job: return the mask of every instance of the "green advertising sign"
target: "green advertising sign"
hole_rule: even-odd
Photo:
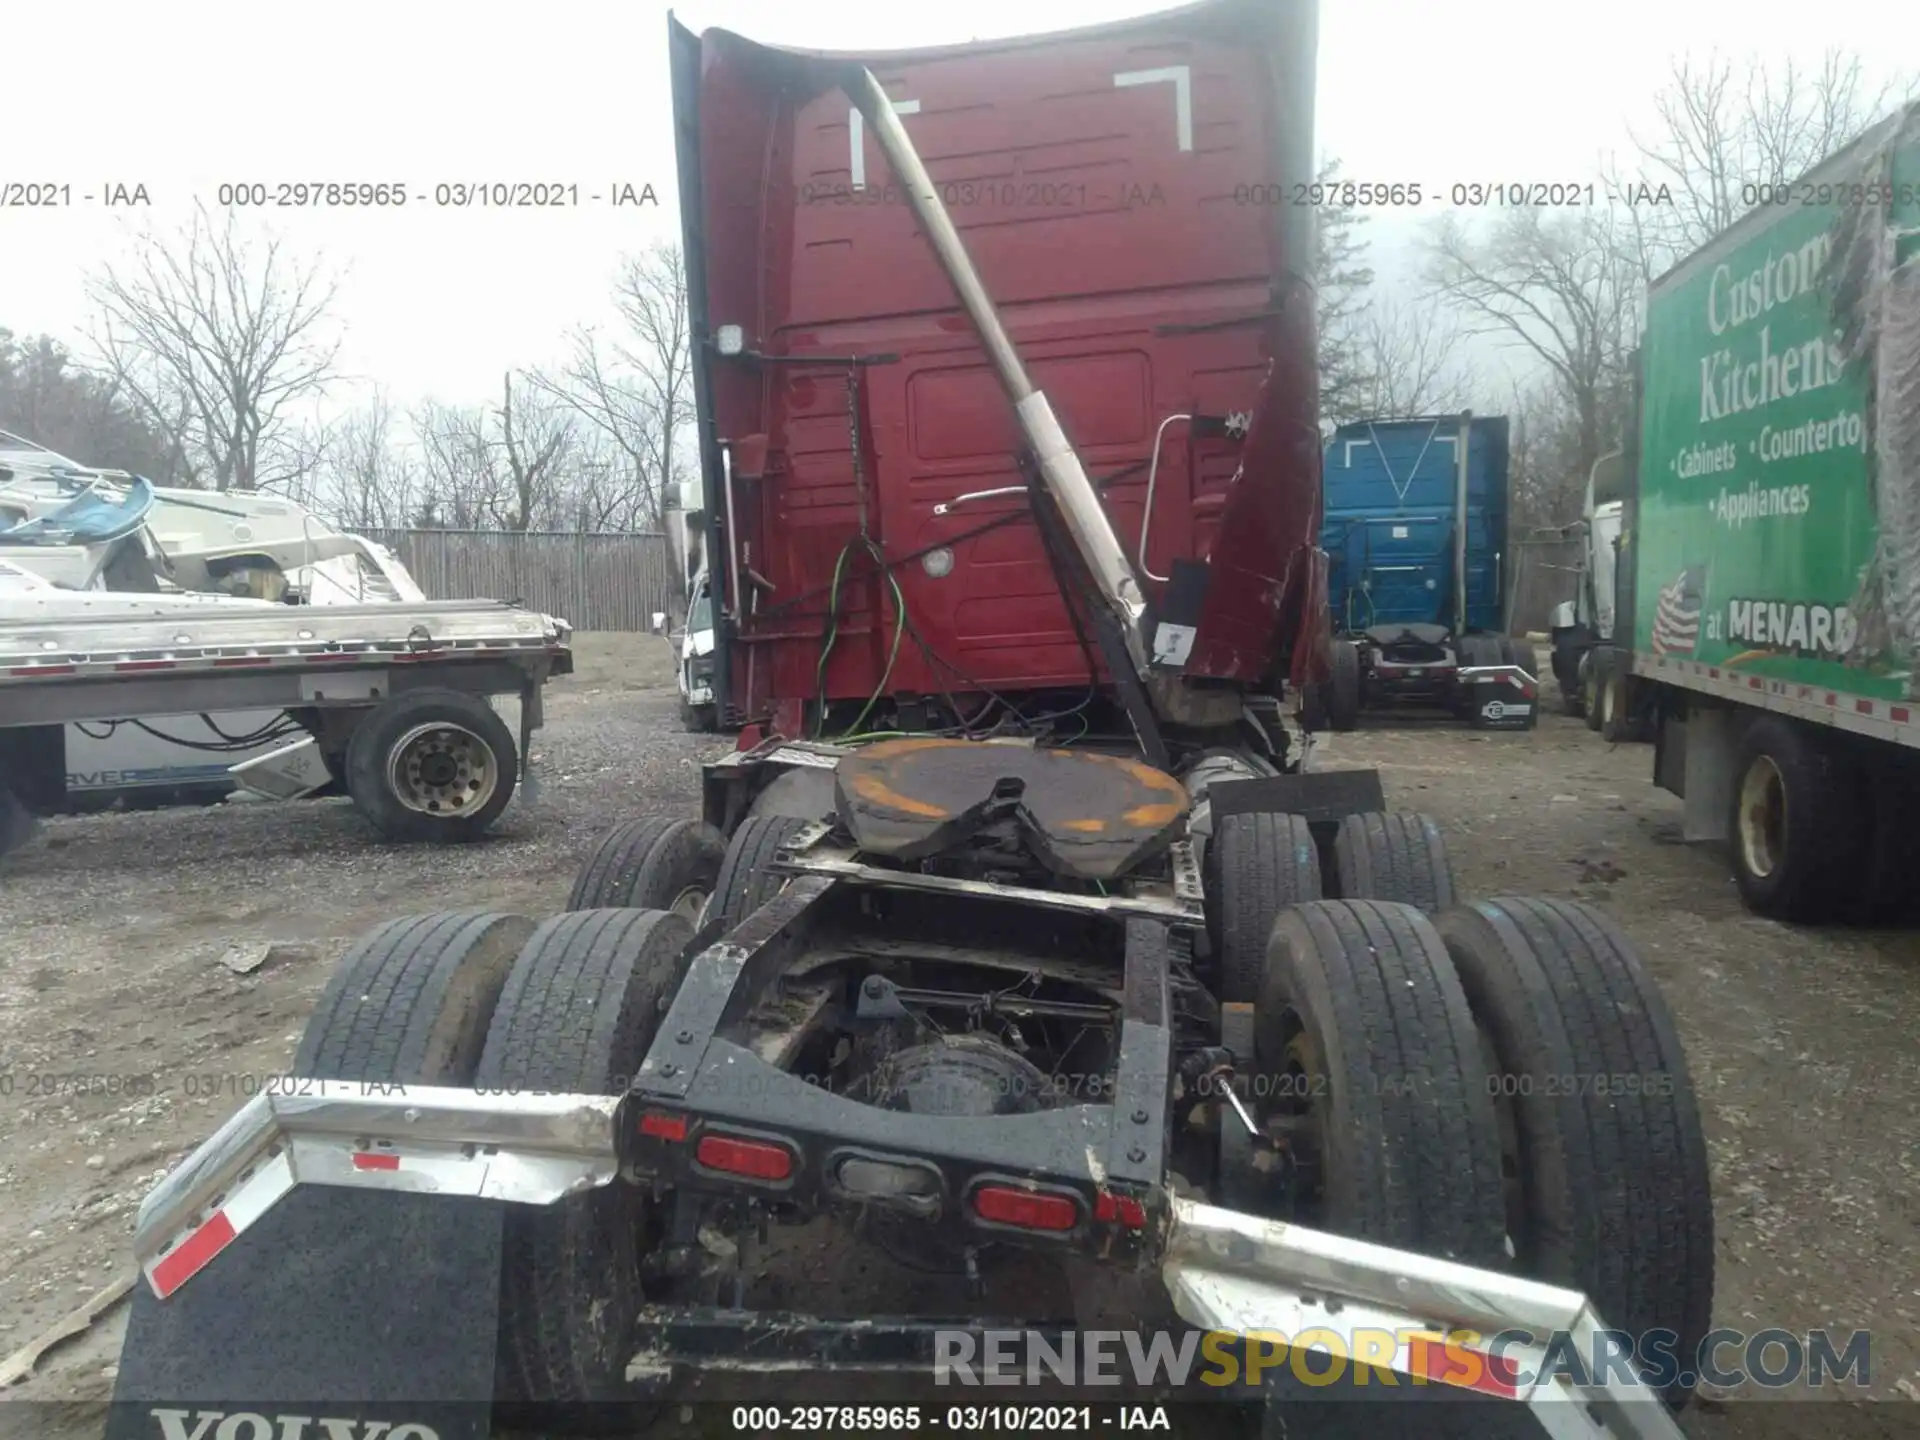
[[[1641,653],[1682,657],[1754,674],[1893,699],[1905,693],[1905,661],[1861,652],[1861,585],[1874,555],[1876,532],[1867,408],[1868,364],[1845,365],[1830,287],[1823,277],[1839,213],[1835,186],[1778,186],[1786,197],[1677,270],[1652,293],[1643,345],[1644,374],[1634,644]],[[1911,225],[1916,208],[1911,166],[1897,166],[1895,222]]]

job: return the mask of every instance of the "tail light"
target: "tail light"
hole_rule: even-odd
[[[1101,1191],[1097,1198],[1095,1208],[1095,1219],[1102,1222],[1117,1223],[1129,1229],[1144,1229],[1146,1225],[1146,1216],[1143,1204],[1137,1199]]]
[[[972,1200],[973,1209],[980,1219],[991,1223],[1047,1232],[1071,1231],[1079,1223],[1080,1207],[1072,1197],[1056,1193],[1037,1192],[1008,1186],[986,1185],[975,1191]]]
[[[707,1169],[763,1181],[783,1181],[791,1176],[794,1166],[793,1151],[781,1144],[718,1134],[706,1134],[700,1139],[695,1150],[696,1161]]]

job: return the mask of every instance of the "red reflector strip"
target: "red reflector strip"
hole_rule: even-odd
[[[401,1167],[398,1154],[387,1154],[364,1152],[357,1152],[352,1155],[352,1166],[358,1170],[369,1170],[396,1171]]]
[[[1512,1360],[1492,1355],[1457,1343],[1450,1346],[1439,1336],[1415,1335],[1409,1343],[1410,1372],[1438,1383],[1509,1399],[1519,1396],[1518,1367]]]
[[[705,1135],[696,1147],[696,1160],[702,1165],[714,1170],[764,1180],[784,1180],[792,1174],[793,1158],[789,1150],[780,1145],[716,1135]]]
[[[208,1263],[235,1238],[236,1232],[223,1210],[214,1214],[171,1251],[154,1264],[150,1272],[150,1282],[160,1298],[166,1298]]]
[[[985,1186],[974,1193],[973,1207],[978,1217],[989,1222],[1045,1231],[1064,1231],[1073,1229],[1078,1222],[1079,1210],[1075,1202],[1066,1196],[1040,1193],[1000,1186]]]
[[[1095,1209],[1095,1220],[1110,1223],[1117,1222],[1132,1230],[1145,1228],[1146,1218],[1144,1207],[1140,1201],[1129,1197],[1119,1196],[1103,1191],[1097,1197]]]
[[[641,1134],[676,1143],[684,1141],[687,1133],[687,1120],[685,1116],[673,1115],[662,1112],[648,1112],[641,1117],[639,1128]]]
[[[16,667],[10,669],[10,675],[25,677],[76,673],[78,667],[68,664]]]

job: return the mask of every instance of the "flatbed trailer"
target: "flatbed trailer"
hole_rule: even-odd
[[[492,824],[520,782],[529,736],[542,722],[541,691],[550,677],[571,673],[570,628],[566,622],[499,601],[459,601],[296,607],[196,595],[138,596],[23,586],[8,593],[0,622],[0,785],[32,808],[40,790],[64,772],[47,760],[66,723],[282,709],[309,732],[305,738],[238,768],[255,787],[286,798],[334,785],[346,790],[377,830],[394,839],[471,839]],[[520,703],[519,742],[486,697],[516,696]]]

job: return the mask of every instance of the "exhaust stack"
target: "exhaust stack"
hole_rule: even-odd
[[[935,187],[883,87],[871,71],[862,66],[842,82],[901,183],[914,212],[978,334],[1075,543],[1106,602],[1119,618],[1131,659],[1143,677],[1149,669],[1144,627],[1146,605],[1143,591],[1101,501],[1043,392],[1034,386]]]

